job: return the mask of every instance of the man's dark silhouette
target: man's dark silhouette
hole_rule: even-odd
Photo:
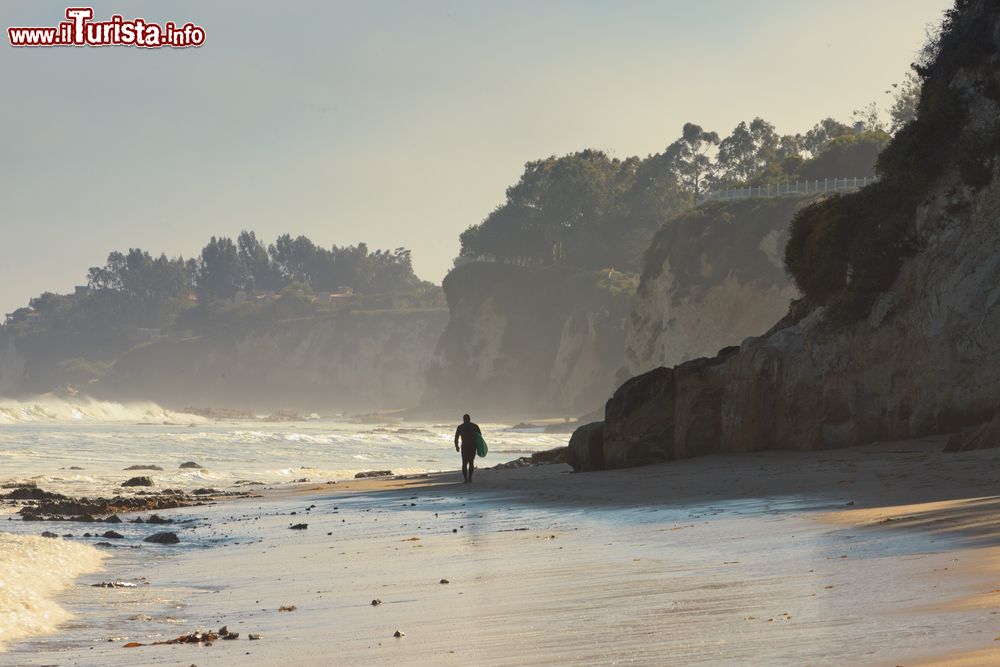
[[[474,461],[477,454],[477,437],[481,435],[481,431],[479,426],[471,421],[469,413],[463,416],[463,423],[457,428],[454,440],[456,451],[459,451],[459,440],[461,439],[462,470],[465,484],[471,482],[474,469]]]

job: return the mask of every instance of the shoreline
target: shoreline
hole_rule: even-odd
[[[351,663],[460,664],[462,642],[452,626],[456,603],[490,617],[489,629],[476,633],[475,661],[481,664],[603,663],[613,658],[649,665],[668,651],[681,665],[714,657],[766,665],[776,643],[817,664],[838,664],[816,650],[837,651],[848,631],[858,651],[850,656],[854,664],[956,665],[1000,662],[992,649],[991,610],[1000,609],[1000,594],[987,582],[1000,564],[1000,521],[990,518],[1000,499],[987,496],[1000,465],[995,451],[941,454],[942,437],[815,453],[768,453],[694,459],[636,469],[571,475],[563,465],[479,472],[472,486],[458,484],[458,471],[403,479],[372,479],[301,485],[197,510],[208,519],[201,530],[218,538],[219,546],[175,554],[148,572],[152,588],[196,590],[175,634],[209,626],[208,618],[263,636],[262,642],[218,642],[211,664],[238,665],[279,657],[289,642],[300,644],[317,628],[338,627],[331,638]],[[123,648],[102,638],[86,648],[11,652],[17,664],[34,665],[85,657],[107,664],[176,664],[197,659],[188,646]],[[525,634],[515,662],[502,639]],[[708,632],[693,648],[676,627]],[[321,664],[321,656],[304,652],[298,665]],[[203,573],[228,571],[238,572],[222,581]],[[288,531],[290,522],[309,522],[308,530]],[[407,637],[392,638],[393,625],[400,625]],[[539,629],[548,627],[563,639],[557,642]],[[296,612],[276,612],[280,605],[297,605]],[[125,631],[117,638],[147,642]],[[732,597],[718,591],[747,589]]]

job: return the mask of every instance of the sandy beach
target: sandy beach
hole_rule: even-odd
[[[210,539],[214,546],[164,555],[151,549],[109,561],[104,571],[83,577],[59,600],[68,610],[85,615],[87,605],[117,608],[118,615],[97,631],[71,621],[57,634],[16,643],[1,662],[13,665],[238,665],[423,664],[542,665],[547,664],[972,665],[998,662],[992,647],[1000,603],[995,489],[1000,460],[993,451],[943,455],[940,437],[811,454],[774,453],[704,458],[616,472],[573,474],[563,465],[480,472],[471,486],[451,472],[404,480],[379,480],[305,485],[231,503],[173,510],[172,516],[198,519],[180,533],[183,539]],[[197,629],[216,629],[224,624],[241,638],[211,645],[149,645]],[[138,588],[94,589],[89,584],[110,579],[139,581]]]

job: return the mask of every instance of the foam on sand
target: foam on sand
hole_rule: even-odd
[[[78,576],[99,570],[106,556],[93,547],[65,540],[0,533],[0,653],[4,652],[11,641],[30,636],[52,632],[61,623],[69,619],[71,615],[55,602],[54,597]]]

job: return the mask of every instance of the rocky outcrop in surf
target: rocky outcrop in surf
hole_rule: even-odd
[[[934,61],[922,67],[925,83],[918,119],[898,134],[879,159],[880,183],[854,195],[826,200],[802,213],[794,223],[785,261],[805,295],[772,330],[714,356],[648,372],[626,382],[606,404],[601,453],[607,468],[720,452],[748,452],[772,448],[819,449],[953,431],[991,419],[1000,406],[1000,183],[997,178],[1000,126],[1000,4],[995,0],[961,1],[946,23]],[[573,438],[579,448],[591,438]]]

